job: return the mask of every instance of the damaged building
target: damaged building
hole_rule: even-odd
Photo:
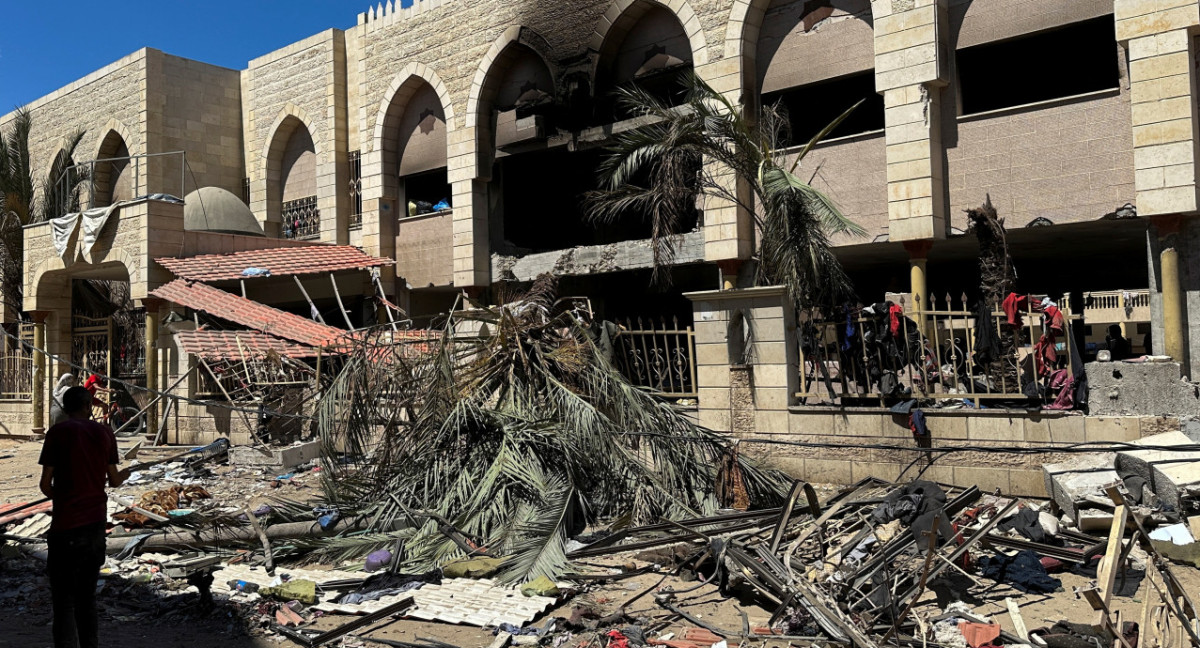
[[[1071,350],[1092,361],[1115,330],[1133,357],[1170,357],[1141,370],[1174,389],[1200,368],[1200,301],[1193,268],[1199,260],[1195,56],[1200,9],[1196,2],[959,0],[535,0],[496,4],[417,0],[409,8],[389,3],[232,70],[144,48],[30,104],[33,166],[57,180],[77,165],[89,171],[78,212],[25,228],[23,308],[8,308],[0,422],[8,435],[32,435],[49,426],[54,383],[62,373],[95,373],[177,396],[149,407],[146,434],[164,443],[202,443],[217,435],[248,442],[262,423],[228,401],[263,402],[267,396],[238,389],[277,381],[271,399],[312,378],[341,337],[365,328],[416,332],[435,327],[463,298],[497,304],[547,273],[557,276],[560,295],[586,299],[592,317],[621,325],[616,363],[631,381],[681,402],[707,428],[736,435],[850,443],[885,438],[912,444],[908,415],[890,412],[899,394],[970,408],[927,408],[933,437],[981,443],[1123,441],[1180,427],[1179,417],[1200,413],[1183,386],[1178,406],[1158,411],[1119,402],[1120,385],[1092,391],[1103,416],[1005,407],[1025,386],[1004,383],[1008,374],[964,365],[979,325],[979,245],[963,212],[989,200],[1003,220],[1017,281],[1013,292],[1036,297],[1012,352],[1014,363],[1035,363],[1034,348],[1054,325],[1041,300],[1061,308],[1071,330],[1048,341],[1072,381]],[[693,73],[753,115],[760,106],[782,105],[791,117],[790,157],[825,124],[861,99],[861,106],[806,157],[796,173],[830,196],[866,235],[836,237],[836,252],[865,304],[893,302],[925,338],[936,368],[915,379],[913,356],[866,382],[852,372],[879,368],[823,358],[845,313],[798,316],[777,287],[750,287],[757,236],[747,204],[703,195],[675,236],[672,266],[656,271],[650,219],[636,212],[604,225],[588,219],[585,196],[600,186],[597,169],[615,135],[646,125],[612,99],[614,90],[633,85],[669,104],[682,102],[679,80]],[[747,444],[812,482],[895,478],[914,457],[908,451],[874,450],[855,461],[835,449],[790,450]],[[1043,491],[1041,458],[961,458],[933,467],[947,481],[1029,495]],[[58,155],[64,137],[78,128],[85,136],[72,161]],[[251,379],[268,360],[275,379]],[[143,408],[154,398],[143,392],[130,407]]]

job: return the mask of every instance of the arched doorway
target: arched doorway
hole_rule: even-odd
[[[110,130],[105,136],[99,148],[93,172],[93,186],[92,207],[99,207],[111,205],[117,202],[134,198],[134,170],[130,158],[130,152],[124,139],[116,130]]]

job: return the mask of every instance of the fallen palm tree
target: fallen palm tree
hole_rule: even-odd
[[[323,550],[343,557],[396,546],[405,565],[419,570],[471,552],[505,557],[502,576],[510,581],[561,574],[567,563],[565,543],[592,522],[609,518],[624,526],[706,515],[739,499],[755,507],[777,504],[786,484],[781,476],[737,457],[726,438],[694,424],[683,412],[626,381],[593,342],[590,317],[580,309],[555,307],[552,281],[541,279],[523,299],[504,306],[453,311],[441,332],[418,345],[380,347],[365,342],[348,354],[344,368],[329,387],[320,405],[319,426],[326,449],[326,497],[346,514],[364,515],[371,521],[363,534],[322,541]],[[722,492],[719,500],[717,484],[738,484],[737,493]],[[337,462],[340,452],[356,460]]]

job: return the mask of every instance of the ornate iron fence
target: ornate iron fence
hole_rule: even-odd
[[[0,399],[7,400],[31,400],[33,385],[33,333],[31,325],[21,325],[19,337],[23,343],[7,346],[0,358]]]
[[[636,321],[628,319],[622,324],[623,328],[614,339],[614,362],[626,378],[636,385],[644,387],[664,397],[681,398],[697,396],[694,333],[691,327],[680,327],[678,319],[645,322],[639,317]]]
[[[1053,404],[1072,383],[1070,322],[1081,318],[1071,315],[1069,303],[1043,310],[1036,298],[1018,304],[996,304],[989,308],[969,309],[965,294],[955,303],[948,294],[941,301],[931,296],[927,307],[908,314],[903,298],[894,311],[886,303],[844,311],[836,320],[819,313],[801,313],[798,325],[801,388],[797,396],[804,403],[863,401],[914,398],[932,399],[1035,400]]]
[[[317,238],[320,234],[320,214],[317,204],[317,196],[310,196],[285,202],[282,206],[282,218],[285,238],[302,239],[308,239]]]

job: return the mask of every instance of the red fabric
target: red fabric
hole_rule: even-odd
[[[889,325],[891,336],[897,336],[900,328],[900,318],[903,313],[903,307],[897,304],[892,304],[889,309]]]
[[[1010,326],[1017,327],[1023,326],[1023,320],[1021,312],[1027,306],[1029,299],[1027,295],[1019,295],[1015,293],[1011,293],[1002,301],[1002,308],[1007,318],[1007,322]]]
[[[1055,558],[1047,556],[1042,556],[1040,561],[1044,569],[1049,573],[1054,573],[1063,570],[1065,567],[1063,562]]]
[[[999,637],[1001,629],[998,624],[990,623],[985,624],[981,623],[966,622],[959,623],[957,627],[971,648],[982,648],[986,645],[991,644],[993,640]]]
[[[629,643],[627,638],[619,630],[611,630],[606,634],[609,637],[608,648],[629,648]]]
[[[1041,337],[1034,347],[1037,374],[1041,377],[1047,377],[1054,369],[1057,362],[1057,352],[1055,346],[1055,337],[1051,334],[1046,334]]]
[[[53,489],[54,493],[51,531],[61,531],[107,521],[107,512],[105,488],[107,478],[107,467],[118,463],[117,443],[113,431],[108,427],[94,421],[79,419],[69,419],[48,429],[39,461],[40,465],[53,467]]]
[[[1062,334],[1065,328],[1065,321],[1060,309],[1054,306],[1048,306],[1043,312],[1045,317],[1043,321],[1048,323],[1048,327],[1056,334]]]

